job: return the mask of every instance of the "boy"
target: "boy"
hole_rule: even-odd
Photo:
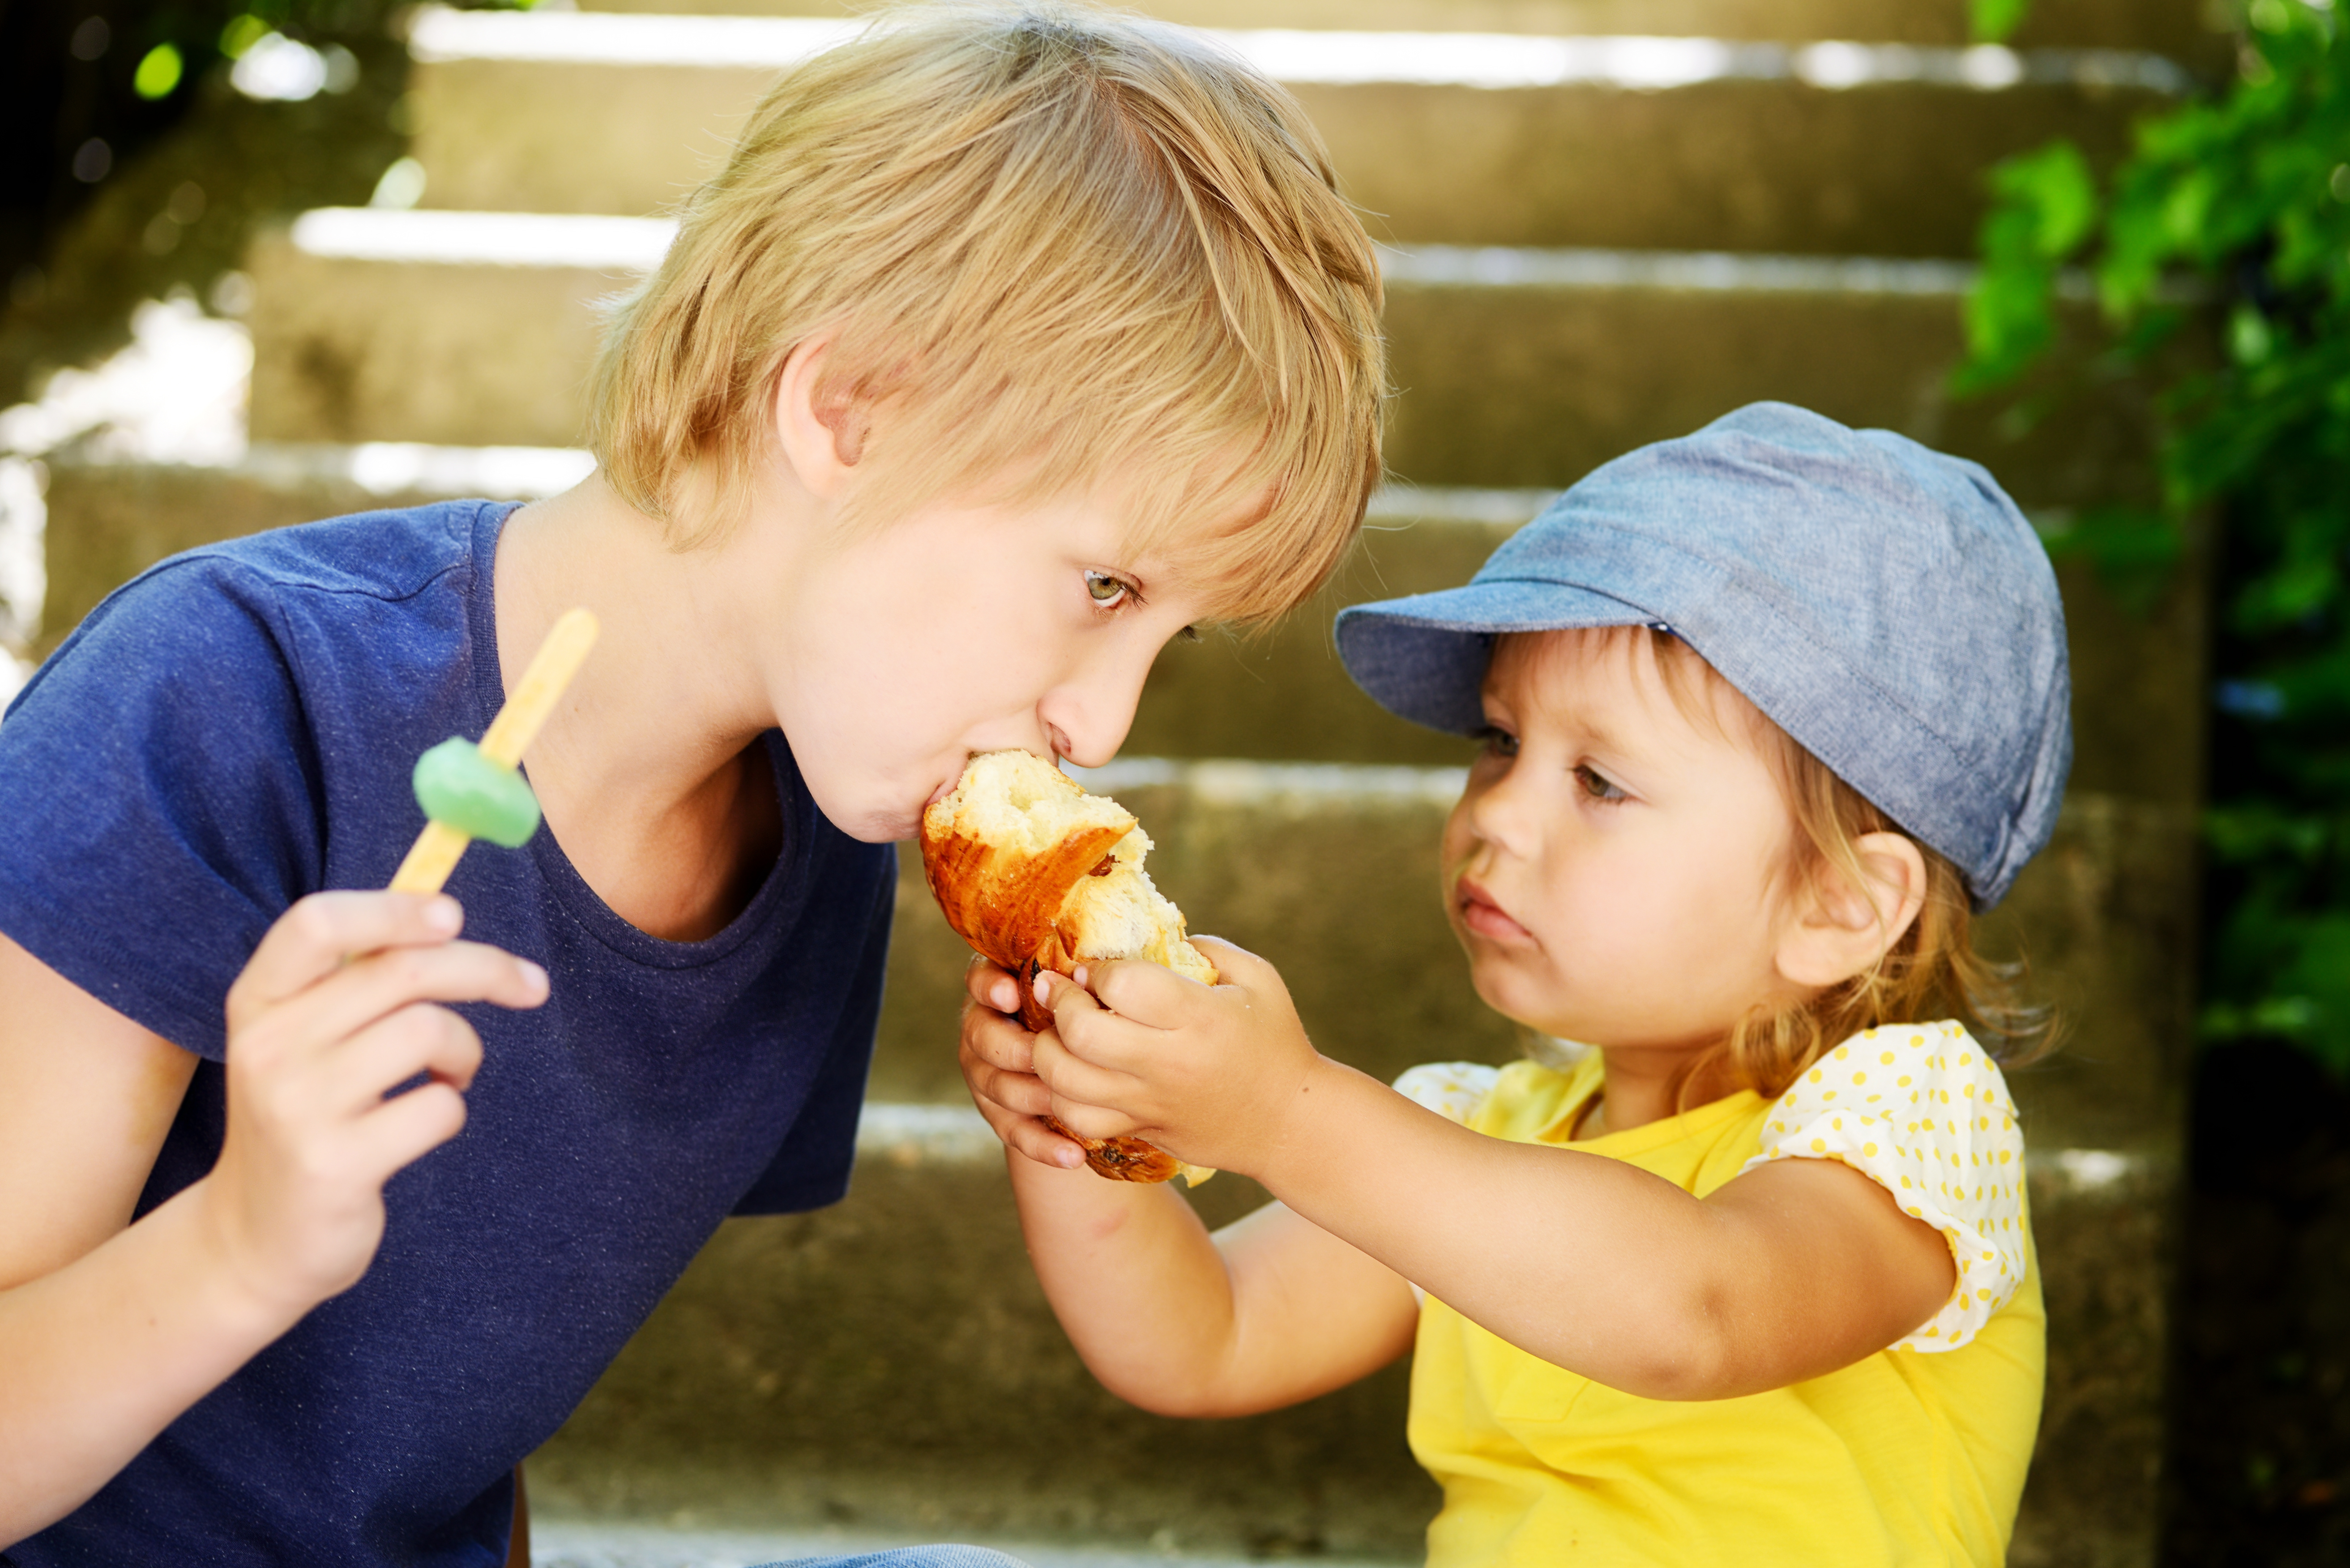
[[[0,1539],[16,1566],[141,1562],[494,1563],[507,1551],[514,1464],[551,1433],[723,1217],[828,1204],[843,1191],[882,974],[897,839],[976,750],[1017,745],[1098,764],[1117,751],[1156,649],[1194,619],[1272,615],[1309,594],[1347,548],[1378,471],[1378,289],[1372,253],[1295,105],[1243,67],[1175,30],[1044,5],[910,11],[787,74],[761,107],[726,168],[690,201],[670,256],[615,320],[595,389],[596,477],[521,511],[474,502],[348,518],[199,551],[161,566],[99,607],[26,690],[0,732]],[[548,830],[520,853],[469,856],[442,899],[347,890],[381,888],[418,824],[405,778],[416,753],[451,732],[477,735],[543,629],[575,603],[602,618],[604,639],[528,759]]]

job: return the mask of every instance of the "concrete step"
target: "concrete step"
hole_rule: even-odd
[[[1212,632],[1199,644],[1170,644],[1154,667],[1125,748],[1131,755],[1455,767],[1466,763],[1468,742],[1399,721],[1367,700],[1346,675],[1329,639],[1332,618],[1346,604],[1458,585],[1548,498],[1548,491],[1422,490],[1396,485],[1376,498],[1363,545],[1320,596],[1276,627],[1249,637]],[[457,495],[534,497],[566,488],[593,467],[585,452],[413,447],[385,443],[356,447],[256,447],[234,468],[57,462],[49,470],[47,604],[37,649],[52,649],[107,591],[164,556],[215,538],[359,510]],[[2195,592],[2176,590],[2151,607],[2121,606],[2087,568],[2073,563],[2059,568],[2068,611],[2075,697],[2075,788],[2177,806],[2192,801],[2197,785],[2191,753],[2180,740],[2196,727],[2202,610]],[[2050,513],[2043,525],[2061,530],[2067,519]]]
[[[1944,383],[1961,349],[1958,304],[1970,272],[1959,264],[1712,254],[1424,247],[1389,252],[1387,323],[1396,386],[1388,455],[1399,476],[1426,485],[1556,487],[1632,446],[1687,431],[1751,400],[1783,398],[1855,424],[1889,427],[1989,463],[2028,504],[2072,507],[2111,499],[2128,483],[2149,483],[2149,418],[2126,391],[2073,401],[2022,437],[2010,433],[1991,406],[1953,402]],[[573,445],[583,429],[581,392],[597,338],[596,301],[625,287],[659,253],[668,230],[656,220],[338,209],[313,213],[256,244],[250,261],[257,298],[251,429],[257,441]]]
[[[1141,1542],[1170,1530],[1187,1549],[1374,1555],[1409,1553],[1432,1498],[1399,1443],[1405,1384],[1399,1370],[1289,1411],[1243,1421],[1175,1424],[1126,1410],[1088,1381],[1051,1322],[1023,1258],[996,1153],[974,1114],[954,1106],[951,1019],[961,952],[910,869],[858,1171],[847,1203],[818,1215],[730,1222],[562,1432],[533,1461],[534,1490],[566,1516],[660,1518],[684,1511],[708,1526],[891,1521],[942,1532]],[[2189,909],[2194,833],[2188,812],[2075,794],[2053,844],[1990,926],[1988,950],[2028,948],[2079,1025],[2065,1056],[2013,1079],[2033,1141],[2033,1199],[2053,1321],[2049,1409],[2017,1562],[2142,1561],[2154,1517],[2168,1204],[2178,1177],[2174,1056],[2187,1036],[2186,928],[2161,912]],[[1100,774],[1159,839],[1152,869],[1201,929],[1225,932],[1280,962],[1318,1045],[1383,1076],[1416,1059],[1510,1056],[1516,1041],[1469,997],[1434,917],[1432,843],[1455,774],[1134,762]],[[1263,1194],[1228,1172],[1191,1195],[1211,1224],[1247,1211]]]
[[[1295,88],[1325,135],[1348,192],[1385,237],[1418,243],[1689,248],[1922,255],[1963,254],[1982,210],[1981,170],[1995,159],[2064,134],[2105,161],[2124,147],[2129,117],[2188,86],[2187,73],[2161,57],[2121,51],[1960,49],[1829,42],[1795,46],[1674,37],[1536,38],[1504,35],[1238,32],[1222,35]],[[846,26],[810,18],[701,18],[427,10],[411,30],[416,147],[433,208],[635,214],[668,209],[717,162],[776,68],[831,43]]]
[[[718,1530],[546,1516],[542,1509],[531,1521],[534,1568],[754,1568],[764,1564],[865,1554],[901,1546],[933,1543],[938,1538],[917,1530],[883,1532],[869,1529]],[[965,1533],[957,1540],[1002,1551],[1034,1568],[1243,1568],[1260,1560],[1240,1553],[1201,1554],[1186,1551],[1171,1527],[1145,1541],[1083,1544],[1050,1543]],[[1398,1568],[1410,1559],[1319,1559],[1323,1568]]]
[[[1134,9],[1182,25],[1216,28],[1376,29],[1396,31],[1465,31],[1564,36],[1652,35],[1763,41],[1850,39],[1960,47],[1973,43],[1967,0],[1153,0]],[[2227,36],[2210,26],[2208,8],[2188,0],[2035,0],[2014,41],[2020,45],[2147,50],[2178,57],[2223,62],[2233,56]],[[575,0],[578,11],[677,15],[848,16],[869,8],[854,0]]]
[[[561,1430],[528,1463],[534,1509],[562,1524],[546,1543],[558,1551],[593,1525],[663,1520],[674,1529],[986,1540],[1185,1557],[1416,1560],[1438,1494],[1405,1450],[1406,1368],[1400,1366],[1303,1407],[1241,1420],[1181,1423],[1139,1413],[1102,1392],[1083,1369],[1045,1305],[1024,1257],[1001,1166],[994,1155],[964,1166],[865,1159],[842,1206],[810,1216],[730,1220]],[[2032,1200],[2052,1325],[2046,1417],[2011,1560],[2019,1564],[2151,1563],[2158,1509],[2163,1214],[2173,1194],[2171,1172],[2117,1154],[2040,1149],[2032,1167]],[[1251,1199],[1222,1175],[1199,1191],[1218,1220]],[[629,1564],[763,1561],[739,1550],[733,1556],[631,1555]]]

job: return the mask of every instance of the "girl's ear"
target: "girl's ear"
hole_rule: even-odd
[[[780,452],[804,489],[821,499],[836,500],[847,485],[862,455],[870,421],[865,402],[824,386],[821,369],[831,339],[819,336],[805,340],[791,351],[776,379],[773,420]]]
[[[1816,868],[1795,919],[1783,930],[1775,958],[1782,977],[1813,991],[1835,985],[1871,970],[1909,929],[1922,908],[1928,876],[1922,853],[1910,838],[1893,832],[1872,832],[1854,840],[1855,859],[1862,875],[1857,882],[1846,869],[1832,865]]]

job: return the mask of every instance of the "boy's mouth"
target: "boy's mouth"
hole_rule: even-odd
[[[1503,909],[1492,895],[1472,878],[1464,875],[1457,879],[1453,890],[1454,905],[1462,925],[1471,931],[1492,940],[1514,942],[1532,941],[1532,933]]]

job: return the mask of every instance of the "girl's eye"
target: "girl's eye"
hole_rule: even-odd
[[[1115,576],[1089,568],[1084,575],[1089,597],[1096,607],[1106,609],[1115,607],[1130,596],[1137,597],[1131,585]]]
[[[1519,742],[1517,737],[1496,726],[1487,725],[1477,732],[1476,738],[1489,753],[1504,758],[1514,758],[1518,753]]]
[[[1587,764],[1580,764],[1574,771],[1574,775],[1587,796],[1598,801],[1616,801],[1628,798],[1624,791]]]

